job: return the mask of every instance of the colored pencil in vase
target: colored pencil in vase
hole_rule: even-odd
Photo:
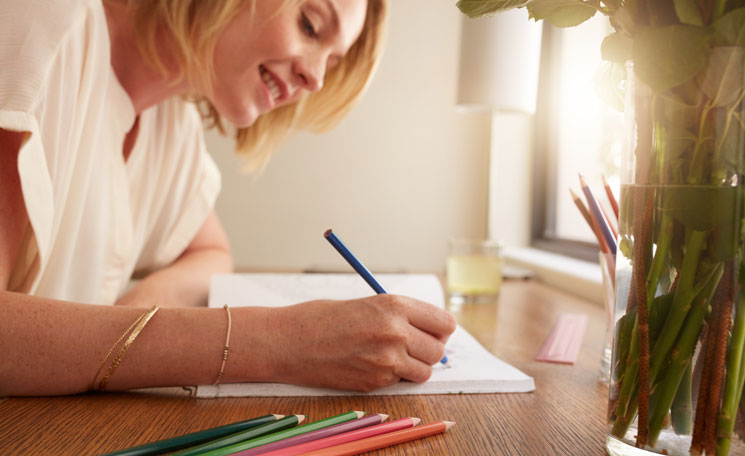
[[[609,253],[609,248],[599,228],[593,220],[584,204],[576,193],[570,189],[571,194],[574,202],[577,207],[588,225],[591,229],[595,235],[600,249],[604,253]]]
[[[616,199],[604,175],[600,177],[602,177],[603,183],[607,197],[612,208],[615,216],[618,221],[619,217],[619,207]]]
[[[448,431],[455,423],[448,421],[440,421],[407,429],[388,433],[314,451],[303,453],[302,456],[349,456],[395,445],[441,433]]]
[[[254,456],[274,451],[278,451],[282,454],[287,454],[287,447],[315,441],[321,439],[353,431],[380,424],[389,417],[385,414],[376,414],[356,419],[303,434],[281,440],[254,448],[235,453],[234,456]]]
[[[583,176],[579,175],[581,187],[586,198],[590,214],[593,219],[597,224],[609,248],[610,253],[615,255],[617,247],[616,244],[616,240],[613,236],[607,221],[602,214],[601,210],[592,191],[585,181]]]
[[[601,205],[600,204],[600,208],[603,216],[607,222],[612,234],[614,238],[614,239],[618,239],[618,235],[616,227],[617,223],[615,218],[611,218],[611,216],[606,212],[605,208]]]
[[[145,456],[156,455],[174,451],[203,443],[209,441],[224,437],[233,433],[240,432],[274,422],[285,417],[282,415],[271,414],[264,416],[241,421],[196,432],[154,442],[108,453],[102,456]]]
[[[301,444],[266,453],[262,453],[262,456],[295,456],[312,451],[330,447],[387,433],[414,427],[420,423],[421,419],[412,417],[408,417],[390,422],[364,428]]]

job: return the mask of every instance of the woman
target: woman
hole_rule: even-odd
[[[280,309],[255,308],[217,309],[198,308],[206,299],[211,274],[230,271],[232,262],[227,238],[212,208],[219,189],[219,174],[204,148],[198,102],[206,118],[222,129],[224,119],[237,126],[236,145],[261,167],[273,145],[294,128],[323,129],[338,121],[365,87],[378,57],[385,9],[385,0],[117,0],[55,1],[2,0],[0,27],[0,211],[0,395],[74,394],[91,388],[117,390],[140,387],[246,381],[279,382],[368,391],[404,379],[421,382],[427,379],[455,325],[453,316],[426,303],[387,294],[348,302],[320,300]],[[123,292],[133,273],[145,277],[132,290]]]

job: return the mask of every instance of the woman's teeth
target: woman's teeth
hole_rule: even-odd
[[[280,90],[276,82],[272,76],[262,67],[260,68],[261,77],[268,87],[273,98],[276,100],[281,96]]]

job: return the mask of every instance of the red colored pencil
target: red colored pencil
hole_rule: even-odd
[[[309,452],[326,448],[379,435],[414,427],[420,423],[422,419],[409,417],[386,423],[376,425],[312,441],[261,454],[264,456],[294,456]]]
[[[616,199],[613,193],[604,176],[601,175],[603,182],[606,194],[610,203],[617,220],[619,217],[619,207]]]
[[[455,423],[448,421],[439,421],[434,423],[418,426],[413,428],[384,434],[331,447],[302,454],[302,456],[350,456],[378,449],[445,432],[451,428]]]

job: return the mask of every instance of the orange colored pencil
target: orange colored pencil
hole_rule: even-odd
[[[610,203],[617,220],[619,217],[619,207],[616,199],[613,193],[604,176],[605,175],[601,175],[603,182],[606,194]]]
[[[445,432],[451,428],[455,423],[448,421],[439,421],[407,429],[388,433],[339,445],[302,454],[301,456],[349,456],[374,450]]]
[[[575,204],[578,208],[583,217],[586,221],[588,225],[596,236],[598,244],[600,248],[603,253],[609,253],[609,248],[605,239],[602,235],[599,228],[595,223],[588,210],[585,206],[581,199],[570,189],[571,194]]]

